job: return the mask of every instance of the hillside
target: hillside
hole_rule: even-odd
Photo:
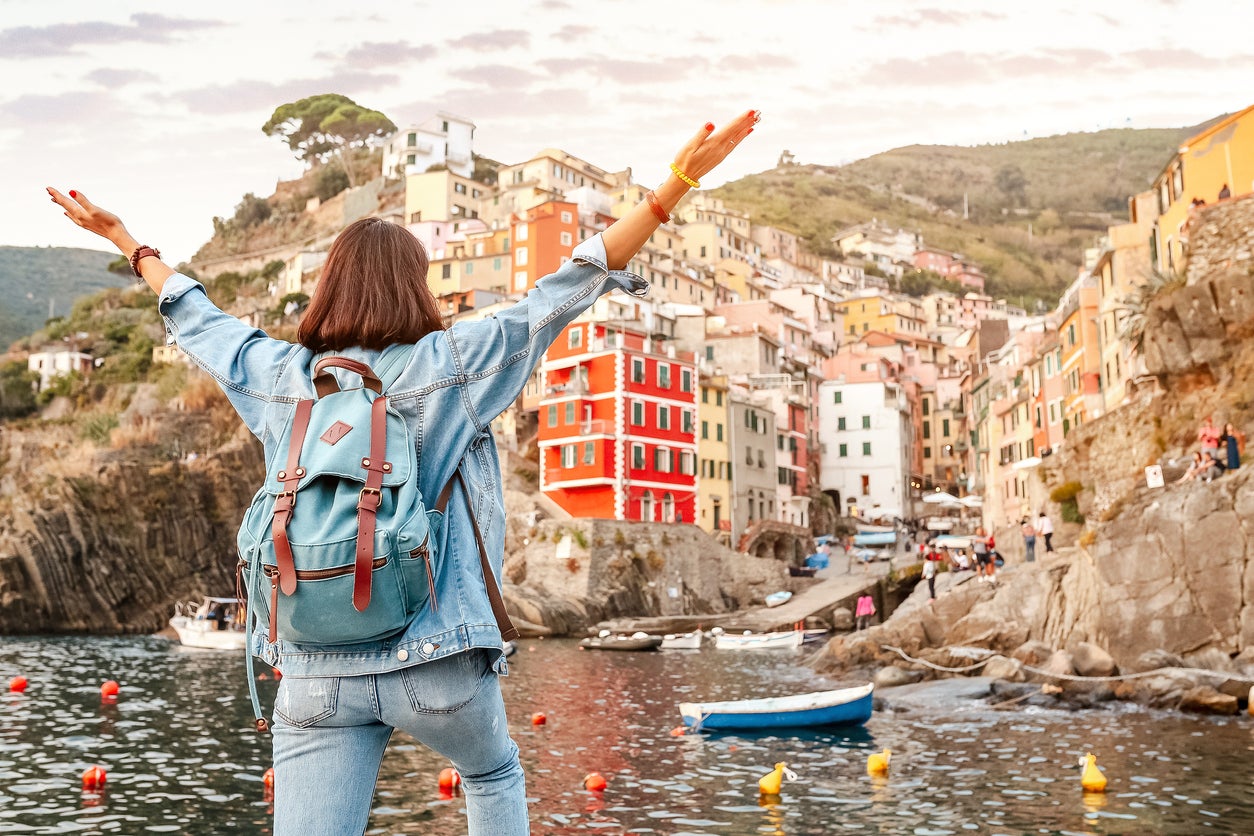
[[[989,274],[989,292],[1030,308],[1038,301],[1050,307],[1078,269],[1084,248],[1092,246],[1108,225],[1127,220],[1127,198],[1147,188],[1181,141],[1202,128],[1198,126],[1175,129],[1125,129],[1063,135],[1003,144],[966,147],[917,145],[892,150],[842,166],[785,166],[727,184],[714,193],[732,207],[748,211],[756,222],[778,226],[801,235],[815,253],[831,254],[830,238],[841,228],[875,218],[892,225],[920,231],[929,245],[958,251],[977,262]]]
[[[0,246],[0,349],[6,348],[15,341],[41,328],[49,317],[50,307],[54,316],[68,315],[75,300],[108,287],[122,287],[130,284],[130,277],[109,272],[107,266],[119,256],[107,252],[75,248],[41,248]]]

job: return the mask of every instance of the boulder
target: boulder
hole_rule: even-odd
[[[1185,663],[1181,657],[1166,650],[1157,649],[1143,652],[1131,666],[1131,672],[1146,672],[1165,668],[1184,667]]]
[[[1197,713],[1227,715],[1236,715],[1239,709],[1237,697],[1222,693],[1209,686],[1198,686],[1184,692],[1179,703],[1180,710]]]
[[[982,675],[1009,682],[1019,683],[1024,682],[1026,678],[1022,669],[1022,664],[1016,659],[999,655],[994,657],[982,668]]]
[[[1210,648],[1189,654],[1184,657],[1185,666],[1193,667],[1227,673],[1234,672],[1234,667],[1230,656],[1217,648]]]
[[[1064,650],[1058,650],[1053,652],[1043,667],[1044,672],[1060,678],[1075,675],[1075,668],[1070,654]]]
[[[849,631],[853,629],[855,624],[855,620],[853,612],[848,607],[836,607],[832,609],[829,617],[832,627],[835,631]]]
[[[1077,674],[1088,677],[1103,677],[1115,675],[1118,669],[1113,658],[1103,649],[1094,644],[1087,642],[1079,642],[1071,650],[1072,662]]]
[[[1018,646],[1012,653],[1013,658],[1026,665],[1037,667],[1042,667],[1054,653],[1054,649],[1044,642],[1035,640],[1030,640]]]
[[[908,670],[891,665],[880,669],[874,676],[873,681],[876,688],[888,688],[915,683],[921,681],[924,675],[921,671]]]

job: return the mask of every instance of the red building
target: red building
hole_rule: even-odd
[[[575,322],[562,333],[548,351],[540,367],[543,387],[538,409],[541,491],[575,516],[631,520],[690,522],[696,520],[696,366],[692,353],[681,352],[648,337],[644,331],[601,323]]]

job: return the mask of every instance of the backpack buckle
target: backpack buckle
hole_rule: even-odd
[[[381,505],[381,492],[378,488],[368,487],[364,487],[361,491],[359,495],[358,509],[365,508],[372,511],[377,511]]]
[[[295,507],[296,499],[296,490],[284,491],[276,495],[275,500],[275,511],[290,510]]]

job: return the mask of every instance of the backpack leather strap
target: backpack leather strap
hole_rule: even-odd
[[[459,467],[440,494],[436,506],[437,511],[445,513],[455,482],[460,485],[474,532],[480,559],[481,568],[490,604],[503,640],[510,641],[519,638],[519,634],[509,617],[501,592],[491,568],[485,544],[473,507],[468,488]]]
[[[277,476],[283,483],[284,490],[276,497],[271,527],[279,579],[279,586],[285,595],[292,595],[296,591],[297,579],[291,550],[287,535],[287,526],[293,514],[299,482],[306,472],[298,465],[301,452],[310,421],[313,399],[300,400],[296,407],[290,438],[287,465]]]
[[[382,393],[383,389],[382,383],[368,365],[342,356],[329,356],[318,361],[314,368],[313,382],[319,398],[341,391],[339,385],[335,378],[327,369],[333,367],[346,369],[360,376],[365,387],[371,389],[377,393]]]
[[[358,528],[354,572],[354,585],[353,602],[356,611],[363,612],[369,607],[374,554],[375,530],[377,513],[381,503],[381,490],[384,474],[391,471],[393,465],[385,460],[386,448],[387,397],[382,395],[372,403],[369,457],[362,460],[361,466],[367,471],[366,479],[357,504],[358,516]]]

